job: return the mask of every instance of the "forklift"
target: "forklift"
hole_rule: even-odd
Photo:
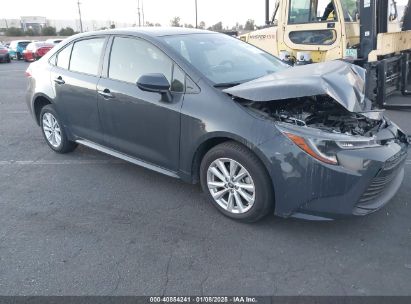
[[[411,0],[407,4],[403,18],[399,18],[396,0],[276,0],[274,8],[274,13],[270,19],[269,0],[265,0],[265,7],[266,25],[255,31],[239,36],[240,39],[279,57],[291,65],[297,65],[334,60],[344,60],[360,66],[366,69],[367,75],[365,94],[373,103],[376,108],[411,108],[411,97],[405,102],[395,103],[387,97],[394,94],[411,95]]]

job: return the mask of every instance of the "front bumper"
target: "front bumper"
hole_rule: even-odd
[[[365,215],[373,212],[381,208],[391,200],[398,190],[403,180],[405,162],[407,155],[408,144],[396,138],[380,147],[351,150],[345,150],[337,154],[340,165],[329,165],[316,160],[304,152],[286,138],[281,138],[282,142],[270,141],[259,146],[260,151],[269,159],[268,170],[273,182],[273,186],[275,194],[275,214],[282,217],[294,217],[315,220],[324,220],[356,215]]]

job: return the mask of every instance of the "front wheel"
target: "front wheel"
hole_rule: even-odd
[[[77,144],[75,142],[69,141],[67,137],[66,132],[53,106],[51,104],[43,107],[40,114],[40,123],[43,135],[46,141],[50,148],[56,152],[61,153],[67,153],[72,151],[76,148]]]
[[[235,142],[225,142],[211,149],[203,158],[200,169],[200,178],[203,191],[206,192],[210,200],[217,209],[230,218],[247,222],[254,222],[267,215],[274,205],[274,197],[270,178],[264,166],[254,153],[247,148]]]

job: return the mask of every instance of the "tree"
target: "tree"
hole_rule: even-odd
[[[59,35],[62,36],[71,36],[75,34],[74,30],[70,27],[65,27],[67,28],[63,28],[59,31]]]
[[[245,24],[244,29],[244,30],[248,30],[251,31],[255,29],[255,21],[252,19],[248,19]]]
[[[199,24],[198,28],[201,29],[205,29],[206,27],[206,25],[204,21],[201,21]]]
[[[155,25],[153,26],[157,27],[161,27],[161,24],[159,23],[155,23]]]
[[[208,28],[209,30],[216,31],[221,31],[223,30],[223,26],[221,21],[217,23]]]
[[[171,26],[174,27],[181,27],[180,22],[181,21],[180,17],[177,16],[173,18],[170,22]]]
[[[115,29],[116,27],[114,23],[110,24],[110,29]]]
[[[56,28],[51,26],[47,26],[42,29],[42,35],[45,36],[54,36],[58,33],[56,33]]]
[[[35,36],[37,33],[31,28],[30,28],[25,31],[25,35],[30,36]]]
[[[7,36],[23,36],[24,34],[23,30],[19,28],[13,27],[9,27],[11,28],[6,29],[5,34]]]
[[[191,24],[184,24],[184,27],[187,28],[193,28],[195,27]]]
[[[154,25],[154,24],[148,21],[147,20],[145,26],[149,27],[153,27]]]

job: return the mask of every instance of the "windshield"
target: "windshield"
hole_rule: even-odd
[[[25,47],[32,42],[19,42],[18,45],[19,46],[24,48]]]
[[[167,36],[163,37],[164,41],[179,53],[183,57],[196,68],[203,73],[206,77],[217,85],[227,85],[240,83],[261,77],[268,74],[287,68],[288,66],[275,57],[259,49],[237,39],[221,34],[198,34]]]
[[[344,18],[346,22],[350,22],[357,21],[359,12],[359,0],[341,0],[341,4],[343,9]]]

